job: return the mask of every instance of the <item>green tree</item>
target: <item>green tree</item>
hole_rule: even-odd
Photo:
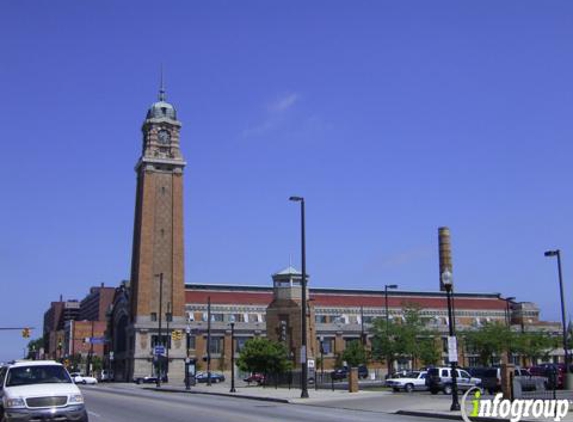
[[[40,349],[44,347],[44,340],[42,337],[35,339],[29,341],[28,346],[28,352],[27,359],[35,359],[37,355],[40,351]]]
[[[440,361],[442,356],[439,347],[436,342],[436,337],[432,335],[426,338],[421,338],[418,340],[419,344],[419,349],[418,354],[420,362],[425,366],[437,365]]]
[[[355,367],[361,364],[367,364],[367,354],[365,349],[360,340],[355,340],[348,343],[346,347],[341,356],[341,360],[346,362],[349,367]]]
[[[288,371],[291,367],[291,363],[288,357],[288,352],[285,346],[281,343],[275,342],[266,338],[256,337],[247,341],[244,346],[237,361],[237,365],[240,370],[247,372],[272,373],[280,374]]]
[[[374,359],[381,360],[388,360],[392,362],[399,359],[409,360],[413,361],[417,359],[426,364],[436,363],[440,357],[438,346],[436,342],[436,333],[428,329],[421,316],[421,309],[419,305],[415,304],[407,304],[403,309],[403,320],[395,320],[389,321],[387,330],[385,318],[378,318],[374,321],[372,331],[374,335],[372,343],[372,354]]]
[[[93,355],[95,356],[92,356],[92,362],[91,360],[92,366],[92,372],[95,373],[100,373],[103,368],[103,361],[101,357],[97,355]]]
[[[497,361],[512,345],[517,345],[514,335],[507,325],[497,322],[483,324],[485,325],[476,330],[470,330],[463,332],[462,336],[469,351],[473,352],[478,354],[478,359],[481,365],[487,366],[497,363]]]
[[[529,332],[525,333],[516,333],[512,336],[511,349],[512,352],[524,356],[534,362],[540,358],[543,360],[548,360],[548,355],[551,350],[560,346],[561,344],[561,339],[544,332]]]

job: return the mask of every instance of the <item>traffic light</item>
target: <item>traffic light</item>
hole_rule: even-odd
[[[286,342],[287,340],[287,322],[282,320],[280,322],[279,334],[279,338],[281,342]]]
[[[30,328],[26,328],[28,327],[24,328],[23,327],[22,333],[22,337],[25,338],[29,338],[30,336]]]

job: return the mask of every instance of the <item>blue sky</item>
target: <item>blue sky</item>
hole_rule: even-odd
[[[0,126],[2,130],[2,190],[0,258],[2,299],[0,326],[35,326],[34,337],[41,334],[43,313],[58,296],[81,299],[94,284],[116,285],[129,277],[135,193],[135,166],[141,147],[141,126],[147,109],[157,96],[160,64],[165,66],[167,93],[183,121],[182,146],[188,165],[185,178],[186,282],[270,285],[270,274],[293,262],[299,266],[299,209],[287,197],[300,194],[307,198],[308,267],[314,287],[383,288],[384,283],[395,283],[405,290],[436,290],[438,286],[437,228],[448,225],[452,232],[455,283],[459,291],[497,292],[540,304],[545,319],[559,320],[559,294],[555,261],[542,256],[547,248],[561,248],[566,294],[573,293],[573,205],[571,193],[571,166],[573,131],[573,3],[569,1],[202,1],[102,1],[5,2],[0,15]],[[25,342],[18,333],[1,332],[0,361],[21,356]]]

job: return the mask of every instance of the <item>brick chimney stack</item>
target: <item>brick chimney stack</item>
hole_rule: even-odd
[[[444,285],[443,285],[441,277],[443,272],[447,269],[453,273],[452,255],[451,246],[451,240],[450,231],[448,227],[441,227],[438,229],[439,241],[439,275],[440,291],[445,291]]]

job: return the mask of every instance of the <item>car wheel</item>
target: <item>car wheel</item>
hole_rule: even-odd
[[[82,382],[83,385],[86,385],[87,383],[86,379],[85,381],[84,379]]]
[[[447,395],[451,395],[452,393],[452,386],[450,385],[445,385],[443,389],[444,394]]]
[[[405,390],[407,393],[411,393],[414,389],[414,388],[413,384],[410,383],[405,385]]]

